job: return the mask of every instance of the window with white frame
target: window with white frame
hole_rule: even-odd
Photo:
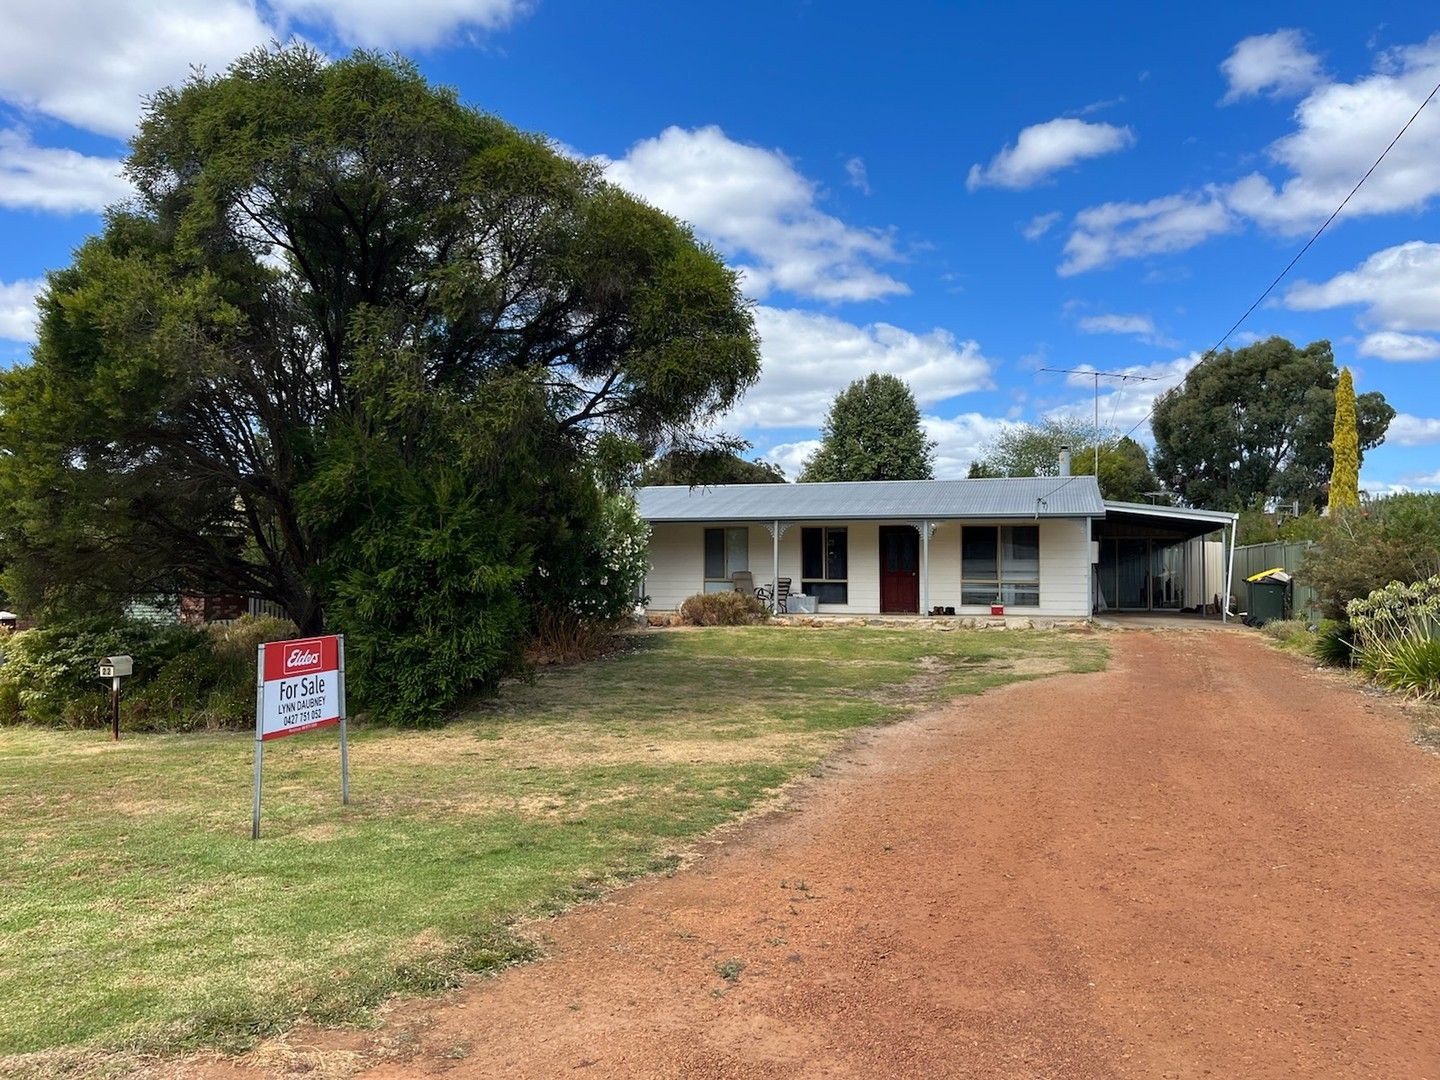
[[[727,527],[723,528],[705,528],[704,533],[704,592],[726,591],[732,587],[731,575],[738,571],[749,570],[748,545],[749,527]]]
[[[1017,607],[1039,607],[1039,529],[1037,525],[1021,526],[964,526],[962,532],[962,605],[988,605],[996,603]]]

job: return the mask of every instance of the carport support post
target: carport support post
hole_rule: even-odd
[[[1224,581],[1224,595],[1222,599],[1222,622],[1228,622],[1229,614],[1229,603],[1233,576],[1236,529],[1238,522],[1238,517],[1230,523],[1228,530],[1229,539],[1228,556]]]

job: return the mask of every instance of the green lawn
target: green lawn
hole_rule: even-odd
[[[354,1019],[389,993],[449,986],[462,974],[530,955],[531,947],[505,929],[516,917],[552,910],[626,876],[667,866],[694,838],[739,814],[815,763],[848,732],[926,702],[1056,670],[1098,670],[1105,648],[1087,634],[751,628],[644,633],[620,655],[511,687],[449,726],[436,731],[358,730],[351,734],[351,806],[339,806],[337,737],[328,731],[267,744],[264,839],[248,839],[253,737],[241,734],[128,736],[116,746],[102,733],[0,728],[0,807],[7,841],[0,884],[0,1072],[51,1071],[114,1049],[160,1050],[202,1044],[234,1048],[306,1015],[322,1020]]]

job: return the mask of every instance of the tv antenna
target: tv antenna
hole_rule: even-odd
[[[1085,375],[1093,377],[1094,389],[1095,466],[1095,476],[1099,477],[1100,430],[1098,418],[1099,400],[1099,379],[1104,378],[1121,380],[1122,387],[1125,380],[1142,381],[1160,381],[1158,377],[1143,376],[1126,372],[1102,371],[1092,368],[1058,369],[1046,367],[1039,370],[1045,372],[1072,375]]]

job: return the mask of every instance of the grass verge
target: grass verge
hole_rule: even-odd
[[[49,1076],[118,1050],[157,1052],[204,1045],[235,1051],[306,1016],[323,1022],[362,1021],[370,1007],[396,992],[432,991],[533,955],[533,946],[509,931],[516,918],[556,910],[633,875],[665,869],[694,838],[742,814],[815,763],[855,728],[887,720],[921,704],[1055,671],[1097,671],[1106,659],[1103,644],[1079,634],[755,627],[648,633],[618,655],[513,687],[443,730],[357,730],[351,735],[352,805],[339,807],[337,739],[332,731],[278,741],[266,750],[263,840],[248,839],[252,737],[232,734],[135,735],[111,745],[101,733],[0,729],[0,806],[10,843],[0,873],[0,1074]]]

